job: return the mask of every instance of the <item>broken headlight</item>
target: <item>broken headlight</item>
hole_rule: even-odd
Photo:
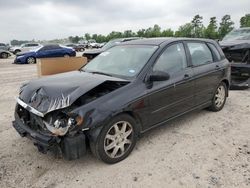
[[[68,116],[64,114],[60,114],[55,116],[53,114],[45,120],[44,123],[46,127],[49,131],[55,135],[60,136],[61,136],[65,135],[68,131],[76,126],[78,126],[82,124],[83,123],[83,119],[81,116],[75,115]]]

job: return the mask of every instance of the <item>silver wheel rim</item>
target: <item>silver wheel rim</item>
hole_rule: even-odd
[[[219,86],[216,92],[215,97],[215,103],[216,107],[220,108],[223,104],[225,99],[226,93],[224,86]]]
[[[28,64],[34,64],[35,62],[35,58],[31,57],[30,56],[27,60]]]
[[[67,54],[65,54],[64,57],[69,57],[69,55]]]
[[[126,121],[120,121],[111,126],[111,127],[108,131],[105,137],[104,142],[104,150],[107,155],[112,158],[117,158],[123,156],[128,150],[131,146],[132,142],[132,135],[133,129],[130,123]]]

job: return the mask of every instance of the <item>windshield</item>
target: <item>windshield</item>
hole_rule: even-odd
[[[101,48],[104,52],[105,51],[110,48],[114,46],[115,46],[115,45],[120,43],[120,40],[112,40],[108,42]]]
[[[147,62],[151,56],[155,51],[158,47],[156,46],[134,45],[126,45],[122,46],[116,46],[102,53],[92,60],[85,66],[82,69],[83,71],[90,72],[102,73],[105,74],[124,77],[133,77],[138,74],[143,67]]]
[[[234,30],[229,33],[224,37],[223,41],[227,41],[238,40],[250,40],[250,29],[240,29],[238,30]]]

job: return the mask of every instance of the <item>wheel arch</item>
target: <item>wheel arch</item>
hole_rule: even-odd
[[[221,82],[225,83],[225,84],[227,87],[227,91],[226,94],[228,98],[228,93],[230,85],[229,81],[227,79],[223,79]]]

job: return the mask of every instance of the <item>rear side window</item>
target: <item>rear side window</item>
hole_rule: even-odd
[[[210,63],[213,62],[213,57],[211,52],[207,45],[205,43],[193,42],[188,42],[187,45],[191,55],[192,64],[195,66],[197,66]]]
[[[213,52],[214,60],[217,61],[221,60],[221,58],[220,53],[219,53],[217,48],[215,47],[216,46],[210,43],[207,43],[212,52]]]
[[[171,75],[182,70],[187,67],[186,55],[185,52],[184,47],[182,43],[177,43],[179,44],[174,44],[168,47],[167,48],[160,56],[153,68],[154,71],[163,71],[168,73]]]

